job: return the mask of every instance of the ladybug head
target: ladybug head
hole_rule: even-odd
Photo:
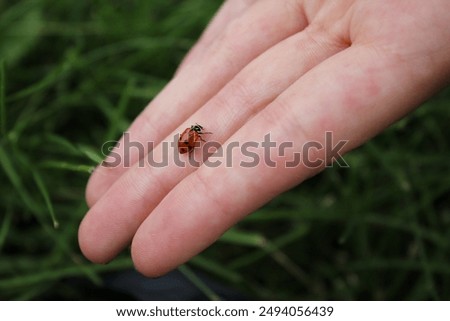
[[[197,124],[196,125],[192,125],[191,128],[191,130],[196,131],[194,132],[200,133],[203,129],[203,127],[201,125]]]

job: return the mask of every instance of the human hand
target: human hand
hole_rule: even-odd
[[[92,261],[102,263],[111,260],[132,241],[132,257],[137,269],[145,275],[158,276],[186,261],[215,241],[224,231],[270,199],[322,170],[326,163],[311,167],[304,163],[287,169],[285,164],[310,141],[325,145],[325,132],[332,132],[334,142],[348,141],[342,151],[346,152],[358,146],[416,107],[444,84],[450,74],[450,1],[435,0],[425,3],[415,0],[383,1],[350,0],[335,1],[267,0],[228,0],[195,46],[191,51],[172,80],[138,117],[128,131],[130,141],[142,143],[144,154],[150,153],[154,159],[167,159],[170,163],[166,167],[138,166],[139,153],[136,147],[129,152],[130,162],[135,166],[98,167],[92,176],[87,187],[87,199],[90,209],[80,226],[79,241],[84,255]],[[189,165],[181,168],[173,160],[178,156],[176,148],[163,149],[163,142],[172,142],[174,136],[197,122],[213,133],[205,137],[207,141],[218,141],[226,151],[231,142],[262,142],[269,131],[273,143],[293,142],[282,156],[272,148],[270,158],[278,166],[272,167],[263,162],[253,167],[238,166],[239,161],[249,161],[241,149],[233,149],[233,166],[228,168],[224,161],[227,155],[214,157],[214,161],[223,160],[219,167]],[[327,160],[324,150],[314,149],[313,159]],[[125,158],[125,146],[123,138],[114,154]],[[260,146],[252,149],[263,161],[265,149]],[[193,158],[202,159],[202,149],[194,150]],[[155,142],[152,151],[146,146],[149,141]]]

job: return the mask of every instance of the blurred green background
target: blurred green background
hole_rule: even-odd
[[[0,299],[41,299],[51,297],[66,299],[86,299],[81,283],[67,283],[67,279],[76,277],[101,290],[103,273],[132,268],[128,252],[107,265],[92,265],[81,256],[77,243],[77,227],[85,212],[84,189],[90,171],[101,159],[100,147],[104,141],[118,138],[134,118],[169,80],[182,58],[220,5],[221,0],[130,0],[58,1],[0,1],[0,105],[1,120],[0,165]],[[216,296],[190,272],[198,270],[254,299],[296,300],[359,299],[398,299],[403,300],[450,299],[450,147],[449,107],[450,92],[447,88],[416,111],[364,146],[345,156],[350,168],[331,168],[300,186],[278,197],[223,236],[221,240],[183,267],[181,271],[212,299]]]

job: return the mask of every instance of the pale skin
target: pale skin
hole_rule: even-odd
[[[307,141],[323,142],[325,131],[331,131],[335,140],[348,140],[345,152],[357,147],[408,113],[446,84],[450,75],[450,0],[398,0],[394,1],[342,0],[337,1],[301,0],[227,0],[201,38],[187,56],[172,80],[138,117],[128,130],[131,140],[147,145],[148,141],[156,142],[152,154],[162,157],[161,141],[173,141],[174,136],[193,124],[199,123],[212,133],[203,138],[217,141],[225,147],[231,142],[262,142],[269,131],[276,144],[291,140],[299,150]],[[175,268],[208,247],[233,225],[277,195],[324,169],[303,166],[287,169],[283,166],[270,167],[262,165],[253,168],[192,166],[181,168],[170,162],[168,167],[136,166],[98,167],[89,180],[86,197],[90,208],[79,228],[79,242],[83,254],[92,262],[107,263],[130,244],[133,261],[138,271],[148,276],[160,276]],[[233,149],[233,160],[243,159],[238,149]],[[131,163],[137,163],[137,149],[131,151]],[[274,155],[274,161],[281,165],[284,157]],[[201,149],[196,149],[193,156],[200,158]],[[177,151],[169,149],[169,160]],[[120,146],[115,152],[124,154]]]

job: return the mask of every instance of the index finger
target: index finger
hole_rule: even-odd
[[[126,149],[123,136],[113,152],[122,159],[127,159],[129,164],[134,164],[150,151],[148,143],[150,137],[155,146],[165,137],[181,125],[186,119],[211,98],[246,65],[261,53],[273,45],[304,28],[307,23],[306,18],[292,11],[292,7],[287,3],[297,3],[299,0],[287,0],[283,6],[275,5],[278,0],[265,0],[256,2],[242,15],[231,22],[218,40],[209,48],[204,60],[199,64],[190,65],[178,74],[135,120],[127,132],[129,141],[136,142],[143,146],[142,150]],[[122,161],[118,166],[112,167],[100,166],[95,170],[90,179],[87,187],[86,196],[90,208],[128,168]],[[264,29],[264,37],[255,37],[260,31]],[[107,157],[106,163],[116,160]],[[271,28],[266,27],[268,19],[271,24]]]

